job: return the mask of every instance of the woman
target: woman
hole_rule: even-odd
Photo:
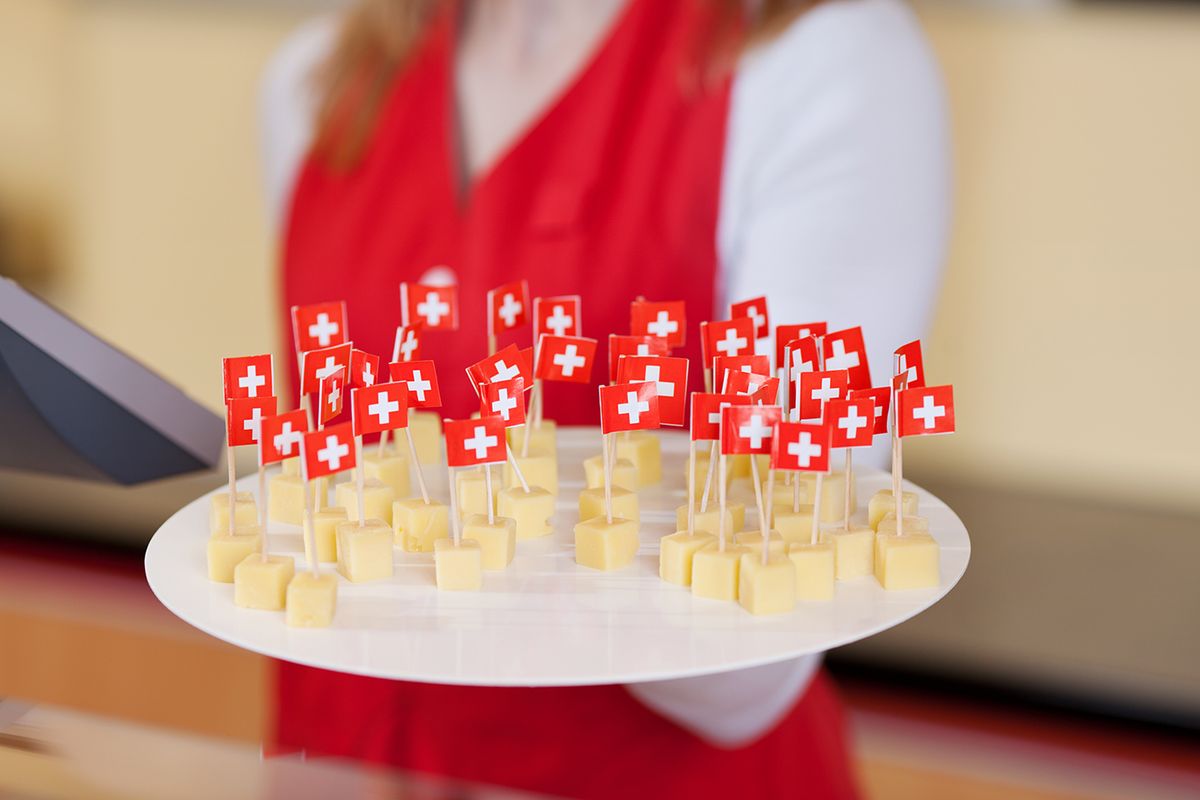
[[[535,295],[582,294],[586,335],[626,331],[633,296],[687,300],[691,329],[684,355],[698,358],[696,322],[726,316],[729,301],[767,293],[774,323],[827,319],[832,327],[863,324],[877,381],[888,374],[890,349],[923,333],[933,304],[948,218],[946,136],[940,82],[917,25],[900,0],[836,0],[824,4],[725,0],[476,0],[366,0],[343,17],[322,20],[295,36],[272,64],[266,83],[264,113],[268,182],[282,229],[284,305],[346,297],[355,344],[386,354],[398,314],[398,281],[458,282],[463,320],[482,320],[485,289],[527,277]],[[339,675],[280,664],[280,743],[394,764],[411,769],[566,796],[706,796],[732,791],[837,797],[854,795],[839,707],[814,657],[716,676],[651,684],[554,689],[494,689],[426,686]],[[470,324],[457,335],[426,338],[446,382],[485,351],[483,327]],[[545,403],[551,415],[565,422],[593,422],[594,388],[553,386]],[[471,410],[465,384],[448,395],[446,413],[463,416]]]

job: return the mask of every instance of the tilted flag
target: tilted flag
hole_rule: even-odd
[[[655,384],[659,407],[660,422],[664,425],[675,426],[684,426],[687,409],[687,388],[689,363],[687,358],[665,356],[623,356],[618,364],[617,379],[618,383],[629,383],[650,382]]]
[[[543,335],[539,340],[536,377],[543,380],[577,383],[588,383],[591,379],[598,344],[595,339],[580,337]]]
[[[684,301],[654,301],[636,300],[631,303],[630,333],[636,336],[651,336],[664,340],[669,349],[681,347],[686,343],[686,307]]]
[[[304,480],[309,481],[354,468],[356,464],[356,455],[353,430],[350,421],[304,434],[301,440],[301,463]]]
[[[767,299],[764,295],[737,303],[731,305],[730,318],[750,318],[754,324],[754,339],[762,339],[770,337],[770,327],[767,306]]]
[[[764,375],[770,375],[770,366],[768,356],[750,354],[737,356],[718,356],[713,359],[713,388],[720,389],[726,386],[727,374],[734,371]]]
[[[829,426],[825,423],[791,422],[781,422],[777,427],[772,449],[771,467],[777,470],[816,472],[829,472],[831,434]]]
[[[953,389],[951,385],[903,389],[898,394],[898,403],[899,433],[901,437],[907,436],[952,433],[955,429],[955,419]]]
[[[504,420],[498,417],[487,417],[478,419],[456,420],[443,420],[448,467],[465,467],[504,462],[507,457],[507,446]]]
[[[775,362],[776,368],[782,370],[788,362],[786,358],[785,349],[790,342],[812,336],[824,336],[827,331],[827,322],[811,322],[807,323],[780,325],[776,327],[775,338]]]
[[[380,357],[357,349],[352,349],[350,369],[348,376],[348,385],[352,387],[369,387],[378,382],[380,373]]]
[[[780,379],[770,376],[739,371],[729,372],[729,379],[725,387],[728,393],[746,396],[751,404],[771,405],[778,402]]]
[[[790,364],[790,372],[787,379],[794,384],[802,373],[819,370],[820,361],[820,340],[812,336],[791,340],[785,347],[785,363]]]
[[[577,295],[540,298],[533,299],[534,342],[538,342],[543,334],[555,336],[579,336],[581,332],[581,298]]]
[[[865,447],[871,445],[874,435],[874,419],[875,407],[871,397],[862,397],[855,399],[840,399],[832,401],[826,405],[824,419],[831,428],[831,446],[837,448]]]
[[[229,447],[245,446],[258,444],[263,420],[276,414],[277,405],[275,396],[260,396],[258,397],[235,397],[227,401],[226,425],[227,429],[227,443]]]
[[[706,368],[711,367],[714,359],[719,356],[727,357],[754,354],[754,322],[746,317],[731,320],[701,323],[701,334],[702,356]]]
[[[779,406],[737,405],[722,408],[721,453],[726,455],[745,454],[770,454],[775,427],[781,422],[782,410]]]
[[[655,383],[642,382],[601,386],[599,390],[602,433],[607,434],[622,431],[657,429],[660,425],[659,403]]]
[[[526,424],[526,410],[523,380],[519,377],[508,381],[480,384],[480,417],[499,417],[503,422],[505,427],[512,427]]]
[[[222,359],[223,377],[223,393],[225,399],[240,397],[261,397],[274,395],[273,378],[273,360],[270,354],[226,358]]]
[[[656,355],[665,356],[669,354],[669,348],[665,339],[647,335],[626,335],[610,334],[608,340],[608,374],[610,382],[615,382],[617,378],[617,370],[621,356],[647,356]]]
[[[487,292],[487,301],[489,332],[493,335],[520,327],[529,321],[529,293],[527,281],[522,279],[498,287]]]
[[[862,398],[870,399],[874,407],[872,435],[886,434],[888,430],[891,399],[891,390],[887,387],[874,387],[869,389],[858,389],[849,391],[849,399],[854,400]]]
[[[321,381],[341,369],[348,374],[350,369],[352,346],[349,342],[322,349],[307,351],[302,354],[301,377],[301,394],[313,394],[319,392]]]
[[[919,340],[915,340],[902,346],[894,351],[895,363],[895,373],[905,375],[906,384],[908,388],[918,388],[926,386],[921,344]]]
[[[433,286],[403,282],[400,285],[402,324],[420,327],[426,330],[458,330],[458,311],[457,286]]]
[[[821,419],[823,415],[823,404],[833,400],[842,399],[848,396],[848,377],[845,370],[827,370],[823,371],[801,373],[799,384],[799,411],[801,420]]]
[[[442,405],[436,369],[433,360],[418,360],[407,362],[396,362],[389,365],[389,376],[391,381],[404,384],[407,391],[407,407],[412,408],[436,408]]]
[[[391,362],[420,360],[421,356],[420,333],[418,328],[414,326],[402,325],[396,328]]]
[[[527,355],[523,354],[515,344],[511,344],[468,367],[466,371],[472,386],[478,388],[481,384],[508,381],[520,377],[525,387],[532,388],[533,382],[532,366]]]
[[[291,307],[294,345],[296,352],[305,352],[329,347],[349,341],[347,326],[346,303],[339,301],[305,305],[299,305]]]
[[[691,440],[696,441],[715,441],[720,439],[721,423],[721,409],[725,406],[746,405],[749,397],[730,394],[708,393],[695,392],[691,396]]]
[[[322,379],[319,385],[318,398],[319,407],[318,412],[320,422],[324,424],[340,415],[343,410],[345,399],[345,371],[340,368],[332,374]]]
[[[407,427],[408,422],[407,401],[407,387],[401,382],[389,382],[367,387],[355,388],[352,393],[352,422],[355,435],[362,436]]]
[[[822,340],[824,363],[824,370],[847,370],[850,389],[864,389],[872,386],[868,361],[861,327],[858,326],[826,334]]]
[[[262,420],[260,436],[260,462],[264,465],[278,462],[300,455],[300,442],[304,434],[308,432],[308,414],[302,409],[296,409],[284,413],[267,417]]]

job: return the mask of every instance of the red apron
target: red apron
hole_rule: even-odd
[[[285,305],[343,298],[348,302],[350,336],[358,347],[387,356],[399,317],[398,282],[417,280],[432,265],[447,265],[458,275],[462,332],[425,336],[422,350],[437,361],[447,416],[464,416],[477,409],[463,369],[485,353],[484,292],[500,283],[527,277],[533,295],[581,294],[584,333],[604,340],[609,332],[627,333],[629,302],[636,296],[687,301],[689,321],[687,356],[699,364],[698,322],[714,315],[715,236],[729,90],[728,80],[704,90],[687,89],[697,45],[705,36],[706,3],[633,0],[600,50],[560,98],[465,196],[457,190],[453,95],[453,18],[438,21],[391,90],[363,160],[349,173],[334,173],[310,158],[295,187],[285,244],[283,281]],[[736,752],[713,748],[645,708],[618,686],[540,689],[463,688],[387,681],[279,664],[278,743],[312,751],[357,757],[425,772],[561,795],[587,797],[784,793],[834,798],[853,794],[840,710],[823,676],[771,734]],[[546,415],[567,423],[596,422],[595,386],[546,386]]]

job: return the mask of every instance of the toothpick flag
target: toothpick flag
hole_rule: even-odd
[[[511,344],[468,367],[466,371],[471,384],[476,387],[484,383],[509,381],[520,376],[525,387],[532,388],[533,381],[532,366],[528,358],[515,345]]]
[[[827,331],[827,322],[810,322],[808,323],[781,325],[776,327],[775,340],[775,364],[778,369],[783,369],[784,365],[788,363],[785,357],[785,347],[794,340],[814,336],[824,336]]]
[[[655,383],[641,383],[626,383],[603,386],[599,388],[602,433],[607,434],[622,431],[657,429],[660,425],[659,402]]]
[[[826,370],[801,373],[799,385],[799,411],[801,420],[822,419],[823,404],[832,400],[846,398],[848,391],[848,377],[845,370]]]
[[[691,440],[696,441],[704,440],[715,441],[720,440],[721,422],[721,410],[724,406],[743,405],[747,403],[748,397],[729,394],[707,393],[696,392],[691,395],[692,399],[691,412]]]
[[[368,387],[374,385],[379,380],[380,370],[380,357],[357,349],[352,349],[350,369],[347,384],[352,387]]]
[[[244,397],[254,398],[274,395],[273,378],[273,363],[271,354],[226,358],[222,359],[223,373],[223,393],[225,399]]]
[[[529,320],[529,293],[527,280],[518,280],[487,291],[489,335],[495,335],[524,325]]]
[[[830,401],[825,407],[825,420],[831,428],[831,447],[846,448],[870,446],[874,435],[874,421],[875,407],[871,397],[861,397],[856,399],[839,399]]]
[[[319,392],[321,381],[341,369],[348,374],[350,369],[352,346],[349,342],[325,348],[302,352],[301,393],[307,395]]]
[[[737,405],[722,407],[721,412],[722,417],[721,434],[721,453],[725,455],[746,454],[770,454],[774,429],[780,422],[782,410],[777,406]]]
[[[706,369],[717,356],[732,356],[754,354],[755,328],[754,323],[751,319],[744,317],[725,321],[701,322],[701,334],[702,356]]]
[[[507,451],[504,420],[498,417],[462,420],[444,420],[444,429],[447,448],[448,467],[465,467],[502,462],[506,460]]]
[[[406,362],[396,362],[389,365],[389,375],[392,382],[402,383],[407,391],[407,407],[412,408],[436,408],[443,405],[435,366],[433,360],[418,360]]]
[[[869,389],[858,389],[849,391],[849,399],[854,400],[862,398],[871,399],[874,409],[874,414],[872,431],[873,435],[887,434],[891,395],[891,390],[887,387],[874,387]]]
[[[300,455],[300,442],[304,434],[308,432],[308,415],[302,408],[262,419],[260,437],[262,464],[270,464]]]
[[[403,324],[421,327],[425,330],[458,330],[458,311],[457,288],[453,286],[432,286],[403,282],[400,286],[400,292],[402,319]]]
[[[747,396],[752,404],[772,405],[777,402],[780,383],[779,379],[771,376],[739,371],[731,371],[725,389],[730,393]]]
[[[581,331],[581,298],[577,295],[540,298],[533,299],[533,314],[534,342],[538,342],[543,334],[561,337],[566,336],[579,336]]]
[[[802,471],[824,473],[829,470],[831,433],[828,424],[821,423],[779,422],[773,442],[771,466],[777,470]]]
[[[717,356],[712,360],[714,386],[725,386],[726,375],[735,371],[765,375],[770,375],[770,366],[768,356],[748,354],[736,356]]]
[[[732,304],[730,318],[749,318],[754,324],[754,339],[763,339],[770,336],[770,327],[767,309],[767,299],[764,295],[737,303]]]
[[[820,362],[820,342],[817,338],[810,336],[789,341],[785,347],[788,357],[784,360],[791,365],[791,370],[787,380],[794,382],[799,379],[800,374],[817,370]]]
[[[272,396],[260,396],[258,397],[236,397],[228,400],[226,417],[227,427],[227,443],[229,447],[256,445],[260,440],[262,420],[276,414],[276,398]]]
[[[905,375],[907,388],[918,388],[926,386],[921,344],[919,340],[915,340],[902,346],[893,352],[897,360],[897,372]]]
[[[687,409],[686,399],[689,363],[687,358],[664,356],[622,356],[618,365],[617,378],[618,383],[629,383],[650,382],[655,384],[658,401],[661,425],[684,426]]]
[[[664,356],[668,355],[669,351],[667,340],[647,335],[624,335],[610,334],[608,341],[608,373],[610,382],[617,381],[617,370],[621,356],[633,355],[644,356],[657,355]]]
[[[537,379],[578,383],[590,383],[598,342],[594,339],[579,337],[543,335],[539,341],[538,352]]]
[[[397,382],[390,382],[354,389],[352,393],[352,414],[353,432],[357,437],[406,427],[408,423],[407,402],[407,385]]]
[[[953,388],[950,384],[941,386],[910,388],[898,392],[899,432],[901,437],[920,435],[951,433],[955,431],[955,422]]]
[[[828,370],[847,370],[850,388],[855,389],[870,388],[872,384],[861,326],[858,326],[826,334],[822,340],[824,363],[824,368]]]
[[[519,377],[512,380],[480,384],[480,417],[496,417],[502,420],[505,427],[512,427],[526,424],[526,410],[523,380]]]
[[[318,416],[319,422],[323,425],[335,418],[342,413],[344,403],[345,371],[339,367],[333,374],[321,379],[318,392],[319,408]]]
[[[346,305],[343,301],[293,306],[291,312],[293,327],[294,347],[297,352],[303,352],[325,348],[348,341]]]
[[[420,336],[419,329],[413,326],[402,325],[397,327],[395,335],[391,362],[420,360]]]
[[[356,456],[351,422],[346,422],[317,431],[304,434],[301,440],[301,462],[304,480],[309,481],[356,467]]]
[[[686,310],[684,301],[659,301],[655,302],[639,300],[631,303],[631,311],[630,332],[636,336],[651,336],[665,340],[669,349],[681,347],[686,343]]]

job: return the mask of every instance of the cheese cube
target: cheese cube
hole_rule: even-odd
[[[435,540],[434,547],[435,576],[437,588],[444,591],[475,591],[482,588],[483,555],[479,542],[472,540],[463,540],[456,546],[450,538]]]
[[[846,483],[844,477],[844,472],[836,471],[825,474],[822,479],[821,514],[821,522],[831,522],[843,520],[845,516],[845,495]],[[802,503],[806,498],[809,502],[815,497],[816,473],[800,473],[804,488],[802,496]],[[790,508],[790,498],[786,503]],[[852,503],[851,512],[855,510]]]
[[[312,518],[314,527],[313,537],[304,536],[305,557],[308,564],[312,563],[312,556],[309,550],[309,540],[315,542],[318,561],[326,563],[337,561],[337,526],[348,520],[348,515],[345,509],[340,507],[326,507],[314,513]],[[308,524],[307,519],[304,523],[303,533],[308,533]]]
[[[936,541],[929,534],[915,533],[906,535],[877,534],[875,574],[880,585],[887,590],[899,590],[937,587],[940,582],[939,559],[939,549]]]
[[[662,477],[661,458],[661,446],[657,436],[647,431],[635,431],[616,436],[616,459],[625,458],[632,462],[637,473],[639,488],[655,485],[661,482]]]
[[[298,456],[285,459],[281,462],[281,474],[292,476],[301,476],[301,471],[300,458]]]
[[[409,430],[412,435],[414,445],[420,464],[438,464],[441,460],[442,436],[442,427],[440,415],[436,412],[413,410],[409,414]],[[402,437],[404,432],[396,432]]]
[[[716,542],[716,536],[701,531],[690,535],[685,529],[661,538],[660,542],[659,577],[668,582],[684,586],[690,586],[692,577],[692,561],[696,552]]]
[[[779,532],[785,541],[792,543],[807,543],[812,541],[812,506],[807,504],[801,504],[799,511],[793,511],[793,505],[789,502],[785,507],[776,506],[773,510],[773,528]]]
[[[516,528],[514,519],[496,515],[490,523],[486,515],[476,514],[465,519],[461,537],[463,541],[475,541],[479,543],[482,554],[482,565],[484,570],[503,570],[510,564],[515,554],[516,540]]]
[[[751,475],[749,455],[732,455],[726,457],[727,460],[726,465],[727,475],[728,479],[747,477]]]
[[[211,534],[229,534],[229,505],[230,497],[228,491],[222,490],[213,495],[210,502],[209,529]],[[245,491],[239,491],[236,496],[235,513],[235,529],[258,525],[256,502],[251,492]]]
[[[272,521],[295,525],[302,525],[304,517],[304,481],[297,475],[280,474],[269,479],[268,518]],[[320,478],[310,483],[308,496],[310,502],[315,504],[318,493],[328,493],[328,483],[326,478]]]
[[[796,570],[796,600],[823,601],[832,600],[834,596],[835,568],[835,552],[832,543],[822,542],[817,544],[802,543],[790,545],[788,555]]]
[[[514,520],[516,524],[516,535],[518,540],[541,537],[552,533],[551,521],[555,510],[556,497],[542,487],[531,486],[528,494],[519,486],[504,489],[499,494],[497,502],[498,512],[501,516]]]
[[[868,504],[868,523],[873,529],[877,529],[880,521],[889,512],[895,513],[894,495],[891,490],[881,489],[872,496]],[[906,516],[918,514],[918,495],[914,492],[902,491],[902,500],[903,512]]]
[[[374,478],[364,480],[364,503],[366,519],[376,519],[381,520],[390,527],[392,520],[392,505],[395,499],[393,488]],[[350,521],[358,521],[358,500],[357,481],[353,480],[337,485],[335,489],[335,506],[345,508]]]
[[[708,478],[708,465],[711,453],[707,450],[701,450],[696,453],[695,489],[697,498],[702,497],[706,478]],[[711,497],[716,497],[717,488],[716,481],[719,476],[719,465],[714,464],[712,480],[713,484],[711,491]],[[685,458],[683,479],[685,489],[687,485],[687,468],[688,460]],[[726,484],[728,485],[732,478],[731,472],[727,469],[726,476]]]
[[[254,609],[275,610],[283,610],[286,603],[287,588],[294,574],[294,559],[289,556],[269,556],[264,560],[260,553],[251,553],[234,568],[234,601],[237,606]]]
[[[615,516],[610,524],[603,515],[580,521],[574,528],[575,546],[575,560],[581,565],[600,570],[612,570],[622,568],[633,562],[639,545],[638,522]]]
[[[837,580],[849,580],[870,575],[874,573],[874,549],[875,535],[869,526],[851,524],[849,531],[840,525],[834,529],[821,532],[821,541],[829,542],[833,545],[835,557],[835,575]]]
[[[612,512],[613,516],[631,520],[636,524],[640,522],[640,518],[638,496],[636,492],[625,489],[615,487],[611,489]],[[604,500],[605,494],[602,488],[581,490],[578,500],[580,521],[587,520],[597,516],[606,517],[605,504]]]
[[[233,583],[235,567],[249,555],[261,552],[261,541],[260,528],[256,526],[246,526],[237,534],[220,533],[212,535],[207,542],[207,562],[209,579],[216,582]]]
[[[554,495],[558,495],[557,459],[555,453],[539,453],[523,457],[513,454],[530,488],[539,487]],[[504,485],[508,487],[520,487],[521,483],[517,477],[511,463],[506,461],[503,474]]]
[[[903,519],[904,525],[904,534],[915,533],[929,533],[929,523],[926,517],[906,514]],[[896,534],[896,519],[895,512],[888,512],[879,522],[875,533],[884,534]]]
[[[376,480],[392,489],[394,499],[408,497],[411,493],[408,460],[405,456],[386,451],[383,457],[379,456],[377,447],[373,447],[368,450],[364,450],[363,462],[365,467],[365,475],[368,481]]]
[[[362,523],[347,521],[337,525],[337,571],[351,582],[359,583],[390,578],[393,573],[393,533],[390,525],[378,519],[369,519]]]
[[[720,518],[720,510],[717,503],[711,497],[707,510],[702,512],[697,502],[694,518],[695,532],[705,532],[715,536],[719,534]],[[725,536],[731,536],[738,531],[739,527],[735,524],[735,505],[739,508],[744,518],[744,506],[740,503],[734,504],[730,503],[726,505],[725,522]],[[688,527],[687,503],[676,508],[676,526],[678,531],[686,531]]]
[[[787,555],[782,553],[771,553],[766,564],[762,562],[761,551],[744,553],[740,558],[738,584],[738,603],[752,614],[761,615],[785,613],[792,610],[796,603],[796,568]]]
[[[734,534],[734,544],[745,547],[761,556],[762,542],[762,536],[761,531],[751,531],[747,530]],[[770,554],[786,555],[787,549],[787,543],[778,531],[773,530],[769,532],[768,548]]]
[[[464,519],[468,516],[474,514],[488,514],[488,499],[486,477],[482,468],[472,468],[455,472],[455,478],[457,490],[457,508],[460,519]],[[493,495],[491,499],[493,511],[495,510],[495,494],[500,487],[497,475],[493,474]]]
[[[396,500],[393,504],[393,530],[396,544],[406,552],[433,552],[435,541],[448,537],[449,525],[448,506],[432,499],[427,505],[420,496]]]
[[[514,449],[514,453],[519,454],[523,451],[523,440],[528,428],[529,440],[528,454],[545,454],[554,455],[556,451],[556,424],[553,420],[543,419],[540,426],[533,425],[508,428],[508,445]]]
[[[312,575],[311,571],[306,570],[296,574],[288,585],[286,593],[286,625],[293,627],[328,627],[331,623],[336,609],[337,579],[333,574]]]
[[[692,557],[692,591],[694,596],[717,600],[736,601],[738,597],[739,565],[741,556],[748,551],[744,548],[728,544],[722,552],[715,543],[698,551]]]
[[[633,463],[629,459],[619,458],[614,461],[612,472],[612,478],[613,486],[636,492],[639,487],[637,471]],[[602,488],[604,479],[603,462],[602,454],[587,458],[583,463],[587,488]]]

